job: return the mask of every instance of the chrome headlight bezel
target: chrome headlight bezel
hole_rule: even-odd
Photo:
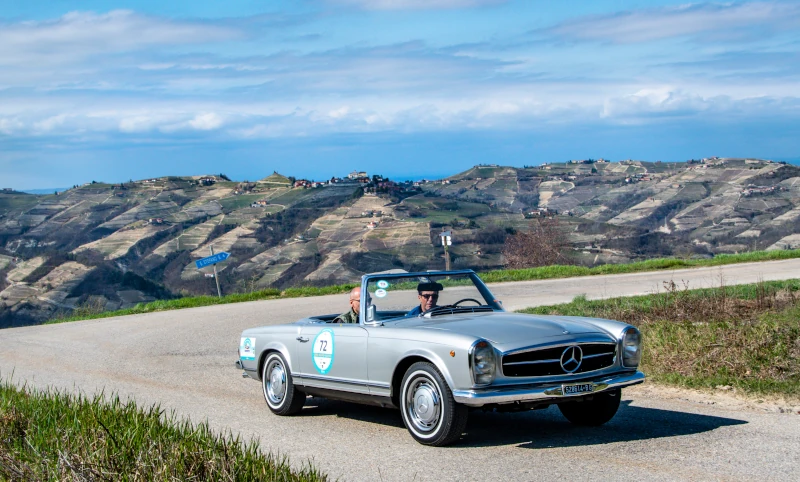
[[[642,350],[641,341],[641,334],[637,328],[630,327],[625,330],[621,341],[622,365],[627,368],[637,368],[641,361]]]
[[[494,381],[497,367],[497,356],[491,343],[483,339],[481,339],[474,342],[471,346],[469,352],[469,368],[472,381],[474,386],[483,386],[491,384]]]

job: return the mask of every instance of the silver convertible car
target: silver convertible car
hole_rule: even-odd
[[[422,444],[440,446],[455,442],[464,431],[470,408],[515,411],[544,408],[555,403],[570,422],[581,425],[600,425],[610,420],[619,409],[621,388],[643,382],[645,375],[637,370],[641,357],[640,332],[632,325],[603,319],[507,313],[474,271],[460,271],[365,275],[362,279],[358,323],[336,323],[336,314],[309,317],[293,323],[248,329],[242,333],[236,364],[247,377],[261,381],[266,404],[276,415],[300,414],[308,395],[401,409],[403,421],[413,438]]]

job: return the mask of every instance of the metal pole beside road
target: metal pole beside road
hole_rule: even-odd
[[[215,279],[218,296],[220,298],[222,297],[221,292],[220,286],[217,273],[216,264],[216,262],[213,266],[214,279]],[[213,257],[214,253],[214,249],[213,246],[214,245],[210,246],[210,253]]]
[[[448,248],[452,243],[451,231],[446,231],[439,234],[442,240],[442,244],[444,248],[444,253],[446,266],[444,270],[449,271],[450,269],[450,257]]]

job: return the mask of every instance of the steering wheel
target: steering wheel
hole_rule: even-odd
[[[472,298],[466,298],[458,301],[452,304],[442,305],[438,305],[431,308],[419,314],[420,318],[421,317],[429,313],[432,313],[440,310],[458,307],[459,304],[463,302],[470,301],[474,302],[479,306],[484,305],[479,301]]]

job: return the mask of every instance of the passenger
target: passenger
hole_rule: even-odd
[[[420,304],[408,312],[406,316],[412,317],[417,316],[437,306],[437,303],[440,291],[444,289],[442,284],[435,282],[424,282],[418,284],[417,291]]]
[[[359,317],[360,303],[361,287],[356,287],[351,290],[349,299],[350,307],[349,311],[340,315],[333,320],[334,323],[359,323]]]

